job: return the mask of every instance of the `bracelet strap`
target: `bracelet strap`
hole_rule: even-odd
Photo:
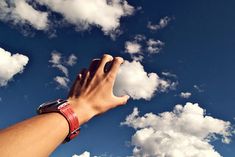
[[[63,103],[65,104],[60,105],[58,109],[59,109],[61,114],[65,117],[69,124],[69,133],[67,137],[65,139],[63,143],[64,143],[68,142],[74,138],[78,135],[80,131],[80,127],[77,115],[76,114],[71,107],[68,102]]]

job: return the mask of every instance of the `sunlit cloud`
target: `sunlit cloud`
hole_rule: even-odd
[[[157,115],[153,113],[147,113],[143,116],[140,116],[137,108],[134,108],[133,113],[128,116],[125,121],[120,124],[126,125],[134,128],[136,131],[132,138],[131,142],[134,147],[133,152],[134,157],[152,156],[173,157],[221,157],[221,155],[216,151],[214,147],[211,143],[214,140],[221,138],[222,143],[226,143],[227,144],[231,142],[231,137],[234,131],[232,127],[230,122],[215,118],[211,116],[207,116],[205,110],[197,104],[190,103],[186,103],[185,107],[181,105],[176,105],[172,112],[164,112]]]
[[[161,78],[155,73],[149,73],[144,70],[144,67],[140,62],[136,61],[128,62],[130,61],[125,61],[121,66],[114,85],[114,91],[115,95],[119,96],[127,94],[133,98],[134,99],[142,99],[149,100],[154,96],[156,92],[164,92],[166,91],[173,86],[174,86],[174,84],[167,80],[165,80]]]
[[[0,87],[2,86],[6,86],[10,80],[12,80],[15,75],[19,73],[22,73],[25,67],[28,63],[29,59],[27,56],[17,53],[16,54],[12,54],[9,52],[1,48],[0,49]]]

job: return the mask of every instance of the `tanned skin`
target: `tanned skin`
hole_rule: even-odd
[[[130,96],[125,95],[121,97],[118,97],[113,94],[113,88],[116,77],[120,66],[123,62],[123,58],[119,57],[113,57],[107,54],[104,54],[101,59],[94,59],[91,63],[89,69],[83,69],[78,75],[70,91],[67,99],[70,104],[77,115],[81,126],[95,116],[104,113],[109,110],[116,107],[126,104]],[[49,113],[45,114],[39,115],[13,125],[7,128],[0,130],[0,157],[11,157],[15,156],[20,157],[45,157],[50,155],[63,141],[69,132],[69,126],[67,121],[61,114],[57,113]],[[107,72],[104,71],[105,63],[112,61],[111,69]]]

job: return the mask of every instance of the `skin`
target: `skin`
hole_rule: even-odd
[[[126,104],[130,96],[125,95],[121,97],[117,97],[113,94],[113,90],[114,82],[118,72],[120,66],[123,62],[123,59],[120,57],[113,57],[105,53],[101,59],[94,59],[90,65],[89,69],[83,69],[78,75],[70,91],[67,99],[77,116],[81,126],[95,116],[102,114],[111,109],[122,105]],[[39,115],[18,123],[0,131],[0,151],[1,157],[10,157],[14,156],[21,157],[42,157],[49,156],[63,141],[69,132],[69,126],[67,121],[61,114],[57,113],[49,113],[47,114]],[[104,71],[105,64],[110,61],[112,61],[111,69],[107,72]]]

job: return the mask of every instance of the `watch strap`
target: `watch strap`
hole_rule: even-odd
[[[79,133],[80,131],[80,127],[78,119],[76,114],[71,107],[68,102],[66,102],[61,105],[60,105],[58,109],[59,109],[60,113],[65,117],[68,122],[69,126],[69,133],[67,137],[65,139],[63,143],[65,143],[71,140],[76,137]]]

